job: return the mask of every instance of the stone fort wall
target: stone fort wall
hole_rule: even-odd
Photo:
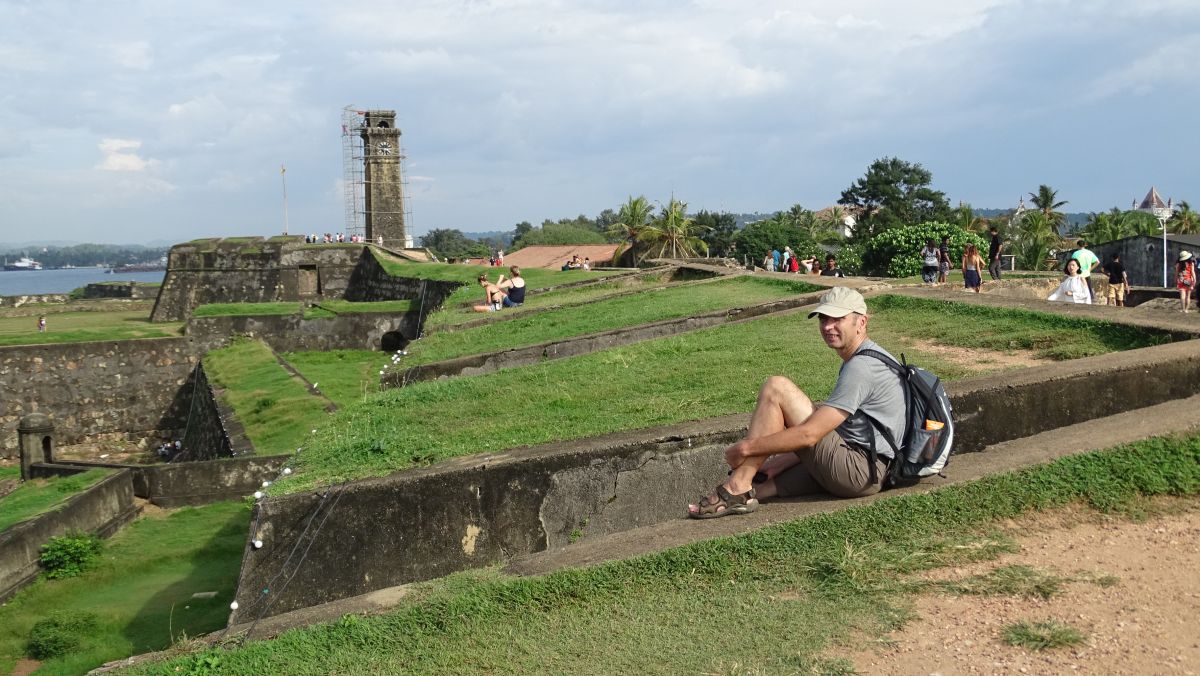
[[[98,435],[118,433],[143,437],[161,433],[177,434],[185,427],[194,388],[193,373],[202,353],[219,346],[225,338],[212,337],[202,340],[183,337],[173,338],[0,347],[0,458],[17,456],[17,423],[22,416],[36,411],[49,415],[56,424],[56,444],[74,444]]]
[[[344,297],[353,271],[364,249],[362,244],[305,244],[302,236],[279,236],[270,238],[251,237],[197,240],[172,247],[168,257],[168,269],[151,316],[152,321],[179,321],[187,319],[193,309],[202,304],[298,301],[309,299]]]

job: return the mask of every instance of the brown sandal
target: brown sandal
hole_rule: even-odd
[[[752,488],[744,493],[735,495],[730,493],[723,485],[718,485],[715,490],[718,499],[713,500],[707,495],[701,498],[697,505],[697,511],[688,511],[689,518],[703,519],[716,518],[734,514],[747,514],[756,510],[759,504],[755,496],[755,489]]]

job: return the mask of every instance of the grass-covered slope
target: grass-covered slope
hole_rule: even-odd
[[[94,469],[79,474],[29,480],[23,483],[12,492],[0,498],[0,532],[15,524],[56,508],[69,498],[92,486],[111,473],[110,469]],[[19,478],[21,468],[15,467],[0,475],[0,479]]]
[[[306,384],[283,368],[270,348],[260,341],[238,340],[228,347],[206,353],[203,361],[206,374],[213,385],[224,390],[220,396],[235,410],[259,456],[291,452],[300,445],[312,429],[327,422],[326,402],[311,392]]]
[[[94,613],[99,617],[95,627],[80,634],[81,648],[71,654],[45,662],[38,673],[59,674],[81,674],[106,662],[168,647],[176,640],[217,630],[225,624],[236,583],[249,520],[249,506],[240,502],[229,502],[142,517],[107,541],[97,567],[79,577],[59,580],[42,580],[25,589],[0,608],[0,673],[8,673],[22,656],[33,624],[54,614]],[[193,598],[193,593],[216,592],[211,598]]]
[[[165,663],[142,665],[136,673],[193,673],[204,667],[226,674],[430,673],[852,673],[852,664],[824,659],[822,653],[835,645],[863,647],[907,622],[912,597],[930,585],[913,574],[923,570],[994,558],[1013,544],[993,529],[1000,520],[1081,501],[1102,512],[1133,508],[1143,495],[1194,495],[1200,491],[1200,437],[1152,439],[1126,447],[1066,458],[1042,466],[941,489],[933,493],[904,495],[762,529],[748,534],[701,542],[633,559],[523,579],[470,571],[427,584],[392,613],[373,617],[346,616],[336,623],[291,631],[274,640],[254,642],[232,649],[212,648]]]
[[[291,492],[343,480],[372,476],[452,457],[750,411],[762,380],[773,374],[786,375],[817,400],[828,395],[841,362],[819,337],[816,324],[800,314],[767,317],[482,376],[420,383],[374,395],[342,409],[310,442],[293,475],[272,489]],[[870,329],[875,337],[914,336],[948,345],[977,340],[977,336],[1001,336],[1021,344],[1049,344],[1065,335],[1085,334],[1071,340],[1093,341],[1090,354],[1154,344],[1165,339],[1150,331],[1076,319],[1066,326],[1058,316],[1029,312],[987,311],[961,304],[908,305],[908,300],[877,299]],[[949,380],[977,373],[934,354],[908,348],[907,357]]]
[[[821,289],[803,282],[746,276],[739,276],[700,285],[679,285],[653,288],[632,294],[530,314],[515,319],[456,332],[432,333],[411,345],[404,365],[422,364],[467,355],[484,353],[704,313],[734,307],[744,307]]]

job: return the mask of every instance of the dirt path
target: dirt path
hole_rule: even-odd
[[[1008,565],[1024,565],[1064,575],[1116,576],[1116,583],[1108,587],[1085,581],[1067,583],[1063,591],[1047,600],[1007,596],[961,596],[937,594],[923,595],[914,606],[917,618],[891,637],[896,643],[879,651],[845,655],[861,674],[976,674],[981,673],[1200,674],[1200,633],[1196,626],[1200,604],[1200,511],[1194,510],[1153,518],[1144,523],[1101,517],[1081,509],[1036,516],[1006,525],[1010,533],[1019,536],[1020,552],[985,563],[937,571],[933,578],[957,580]],[[1000,637],[1004,627],[1021,620],[1035,622],[1057,620],[1085,633],[1084,645],[1037,652],[1004,644]]]

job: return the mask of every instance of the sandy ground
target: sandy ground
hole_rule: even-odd
[[[849,658],[861,674],[970,674],[993,673],[1050,674],[1200,674],[1200,634],[1195,626],[1200,612],[1200,512],[1193,503],[1189,511],[1151,518],[1143,523],[1099,516],[1082,508],[1043,514],[1006,524],[1006,530],[1019,537],[1020,551],[990,562],[936,571],[930,578],[959,579],[1008,565],[1021,564],[1064,575],[1117,576],[1117,584],[1106,587],[1087,581],[1069,582],[1061,593],[1047,600],[1006,596],[961,596],[933,593],[920,597],[913,608],[918,617],[888,639],[895,642],[874,652],[829,656]],[[1085,645],[1037,652],[1004,644],[1000,637],[1005,626],[1021,620],[1034,622],[1054,620],[1071,625],[1086,635]]]
[[[1040,358],[1034,351],[1016,349],[1006,352],[983,349],[952,346],[929,341],[908,338],[904,338],[900,341],[905,348],[911,347],[924,352],[936,355],[952,363],[974,371],[983,372],[1040,365],[1054,362],[1053,360]]]

